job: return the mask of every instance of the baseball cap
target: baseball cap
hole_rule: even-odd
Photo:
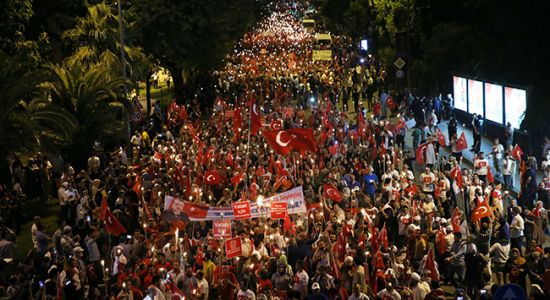
[[[312,290],[320,289],[320,287],[319,283],[315,282],[312,284]]]

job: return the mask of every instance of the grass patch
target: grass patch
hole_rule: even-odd
[[[43,202],[38,199],[29,200],[23,203],[21,208],[24,215],[23,223],[21,227],[21,231],[17,237],[16,245],[17,244],[16,258],[20,260],[24,259],[28,253],[33,247],[31,232],[31,228],[34,216],[40,216],[42,220],[42,224],[44,225],[44,232],[51,237],[57,228],[57,222],[60,209],[59,204],[59,200],[53,197],[49,197],[47,202]]]

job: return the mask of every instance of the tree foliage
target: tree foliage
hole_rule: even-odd
[[[216,0],[188,0],[184,1],[146,0],[138,0],[131,2],[139,18],[136,23],[140,33],[140,43],[146,52],[159,61],[161,65],[168,68],[172,74],[177,95],[181,98],[183,90],[183,80],[195,73],[210,70],[221,65],[225,56],[232,50],[234,44],[254,22],[257,11],[257,1],[251,0],[236,0],[232,1]]]

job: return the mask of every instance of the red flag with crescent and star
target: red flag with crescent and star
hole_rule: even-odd
[[[476,223],[477,222],[483,218],[488,217],[492,215],[491,207],[490,209],[488,202],[490,201],[482,201],[484,202],[480,202],[478,206],[473,210],[471,218],[472,222]]]
[[[100,212],[100,219],[104,221],[105,227],[105,228],[107,232],[117,236],[127,231],[125,228],[119,221],[112,213],[109,208],[107,204],[107,199],[103,198],[101,207]]]
[[[331,184],[325,183],[324,185],[323,183],[323,187],[324,193],[323,191],[323,196],[329,198],[334,201],[339,203],[340,202],[343,200],[342,196],[338,189],[333,185]]]
[[[468,148],[468,145],[464,132],[462,132],[459,138],[456,143],[456,150],[458,151],[462,151]]]
[[[221,183],[221,176],[218,171],[214,170],[209,170],[205,172],[204,177],[204,181],[206,185],[216,185],[220,183]]]
[[[297,150],[301,152],[310,151],[315,153],[316,146],[312,128],[295,128],[297,129],[279,130],[281,131],[267,130],[262,132],[263,136],[274,151],[282,155],[286,155],[293,150]]]
[[[461,232],[460,219],[460,210],[456,207],[453,213],[451,220],[452,229],[453,233],[457,233]]]

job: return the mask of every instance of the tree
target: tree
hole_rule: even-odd
[[[136,22],[140,35],[140,45],[144,48],[145,52],[160,62],[161,65],[169,69],[173,78],[176,97],[180,102],[184,97],[185,83],[190,81],[192,76],[199,76],[206,71],[211,70],[221,65],[225,56],[231,51],[236,40],[242,36],[247,28],[252,25],[255,20],[257,12],[257,2],[253,0],[237,0],[233,1],[215,0],[196,0],[176,1],[154,0],[137,0],[132,2],[136,13],[139,17]],[[194,92],[193,88],[188,86],[190,93]]]
[[[9,178],[7,174],[7,157],[17,152],[27,153],[41,149],[55,150],[50,145],[64,144],[72,138],[72,130],[75,120],[71,117],[66,115],[61,108],[53,106],[47,99],[41,100],[36,98],[38,90],[39,78],[35,73],[29,71],[28,62],[17,57],[9,57],[0,54],[0,101],[0,166],[1,172],[0,177],[5,180]]]
[[[51,102],[61,108],[77,121],[74,127],[72,140],[65,149],[71,161],[82,168],[92,151],[92,146],[95,140],[107,143],[122,143],[126,140],[129,132],[127,115],[131,108],[130,102],[122,97],[121,93],[124,86],[130,83],[119,76],[114,78],[109,69],[97,69],[83,70],[76,66],[71,67],[67,64],[57,65],[50,64],[46,66],[48,80],[41,87],[51,98]]]

